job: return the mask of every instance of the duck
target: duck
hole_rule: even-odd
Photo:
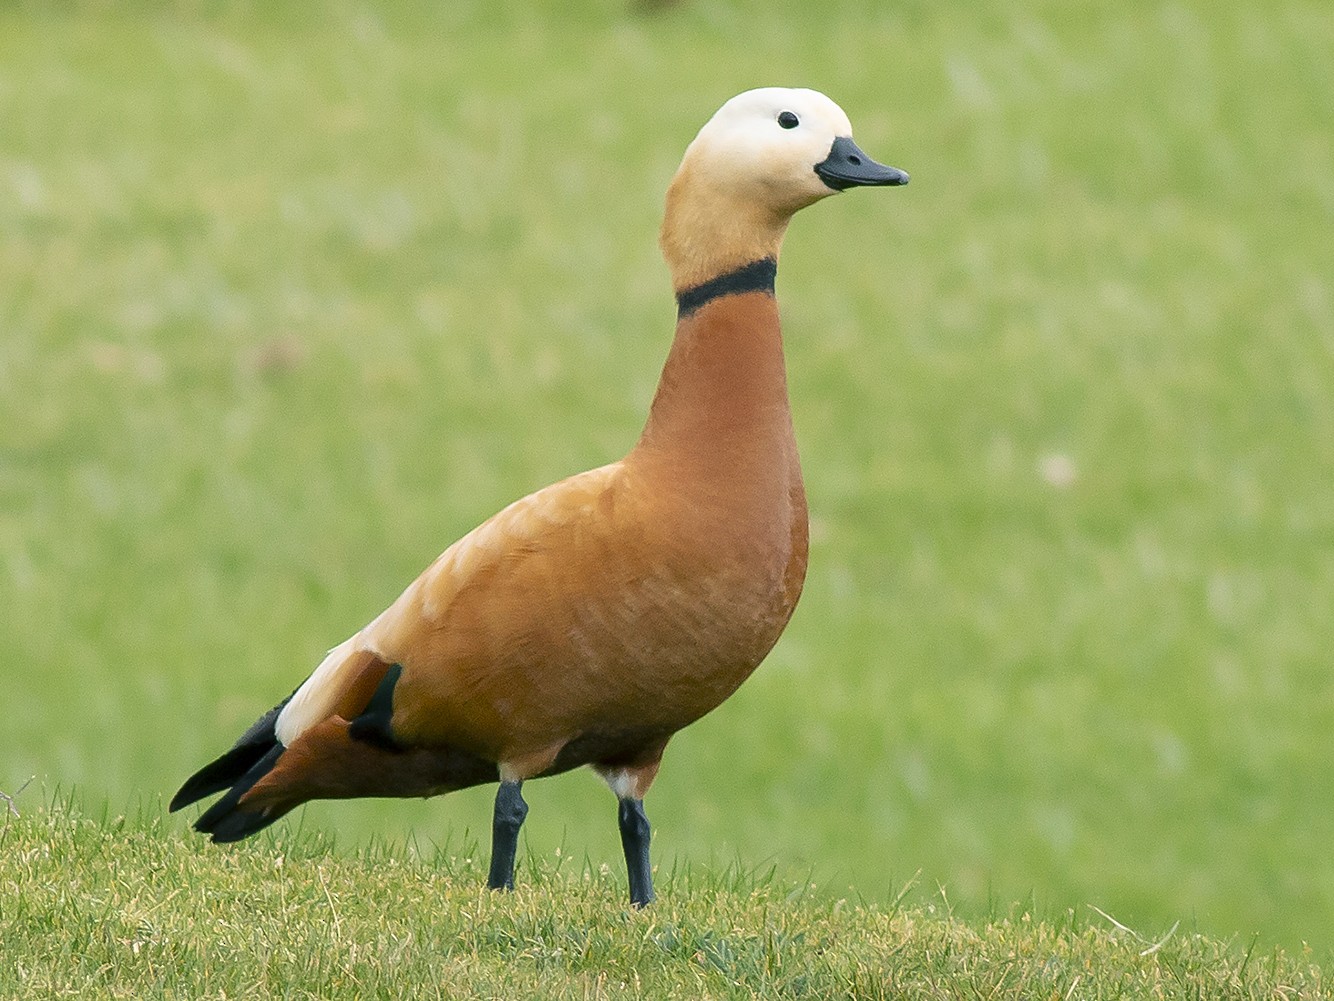
[[[649,824],[643,804],[672,736],[728,700],[774,647],[798,604],[808,563],[808,513],[789,399],[775,284],[780,247],[795,212],[850,188],[904,185],[909,174],[871,159],[854,141],[848,116],[831,98],[811,89],[767,87],[743,92],[724,103],[690,142],[666,193],[660,244],[676,298],[677,326],[642,433],[624,458],[555,483],[512,503],[449,546],[383,613],[331,651],[291,695],[257,720],[231,748],[187,779],[169,804],[172,812],[221,792],[193,826],[219,844],[246,839],[309,800],[366,797],[427,797],[496,782],[488,887],[513,890],[518,837],[527,812],[523,783],[588,765],[613,791],[633,907],[654,901]]]

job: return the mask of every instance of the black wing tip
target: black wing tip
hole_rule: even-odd
[[[271,745],[238,745],[202,768],[188,779],[174,795],[169,805],[169,812],[175,812],[184,807],[230,787],[245,775],[271,749]]]
[[[193,803],[230,787],[246,776],[249,771],[276,746],[281,746],[276,737],[276,721],[281,712],[291,699],[290,695],[252,724],[231,749],[202,768],[189,778],[174,795],[168,807],[169,812],[175,812]]]
[[[187,791],[187,787],[183,786],[173,797],[168,805],[168,813],[174,813],[198,800],[202,796],[195,796]]]

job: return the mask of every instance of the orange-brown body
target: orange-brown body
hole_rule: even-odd
[[[627,769],[645,790],[669,736],[717,707],[745,680],[777,641],[800,595],[807,559],[807,511],[788,401],[777,306],[772,295],[754,292],[716,299],[681,320],[643,436],[624,460],[553,484],[505,509],[445,552],[388,610],[349,642],[352,648],[306,709],[295,704],[287,711],[311,718],[274,769],[241,799],[248,808],[290,809],[296,796],[427,795],[458,787],[459,778],[494,779],[483,768],[460,768],[468,758],[492,763],[517,780],[585,764]],[[357,767],[359,745],[348,743],[345,729],[317,725],[332,716],[349,719],[362,711],[386,668],[403,665],[394,694],[392,736],[404,748],[428,752],[427,758],[379,753]]]

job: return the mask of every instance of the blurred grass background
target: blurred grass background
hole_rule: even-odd
[[[655,241],[663,191],[685,145],[722,100],[753,85],[812,85],[843,104],[866,151],[913,173],[908,189],[841,196],[798,217],[779,273],[794,404],[813,514],[813,560],[804,600],[783,642],[733,701],[674,741],[649,802],[657,862],[734,860],[810,873],[823,892],[884,900],[911,878],[970,915],[1031,895],[1043,910],[1093,903],[1125,922],[1334,947],[1334,614],[1334,8],[1316,1],[1083,3],[987,0],[972,4],[688,0],[653,17],[623,4],[324,3],[0,3],[0,790],[28,778],[149,810],[380,609],[444,546],[516,495],[621,454],[636,438],[670,339],[674,307]],[[376,835],[464,845],[489,829],[490,789],[423,803],[314,804],[298,822],[336,830],[345,845]],[[528,845],[619,863],[612,797],[580,772],[531,786]]]

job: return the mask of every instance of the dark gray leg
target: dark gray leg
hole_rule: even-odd
[[[513,890],[515,862],[519,832],[529,809],[521,794],[521,782],[502,782],[496,796],[493,819],[493,843],[488,888]]]
[[[619,800],[618,819],[628,871],[631,903],[637,907],[645,906],[654,900],[649,852],[651,829],[643,809],[642,800],[624,798]]]

